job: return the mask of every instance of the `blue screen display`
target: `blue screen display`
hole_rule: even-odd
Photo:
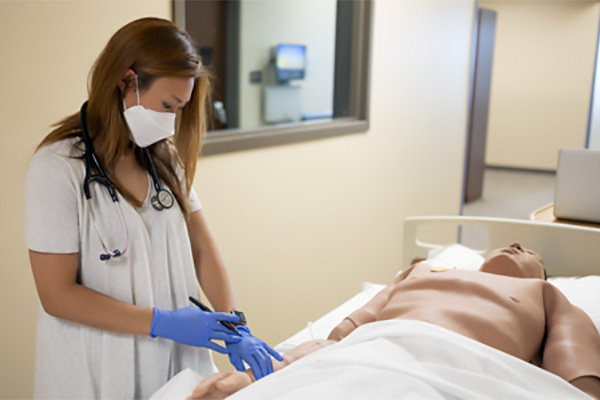
[[[277,46],[276,55],[276,60],[277,79],[281,82],[285,82],[294,79],[304,79],[306,63],[306,46],[302,45],[281,44]]]

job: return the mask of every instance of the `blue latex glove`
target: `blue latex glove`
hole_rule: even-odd
[[[187,345],[208,348],[223,354],[229,353],[226,348],[215,343],[211,340],[221,340],[230,343],[236,343],[241,341],[241,336],[222,325],[217,321],[225,321],[238,322],[239,318],[232,314],[217,312],[206,312],[194,306],[189,306],[184,308],[172,311],[168,311],[155,308],[151,325],[150,336],[167,338]]]
[[[259,339],[251,335],[250,330],[245,326],[239,325],[235,327],[241,332],[241,341],[234,343],[226,342],[227,349],[229,352],[229,357],[230,361],[238,371],[245,371],[243,360],[249,365],[253,372],[256,379],[257,380],[273,372],[271,356],[280,361],[283,361],[282,356],[276,351]]]

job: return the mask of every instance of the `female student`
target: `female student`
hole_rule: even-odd
[[[232,330],[220,322],[241,324],[228,274],[207,226],[192,184],[206,120],[205,113],[210,86],[208,76],[189,36],[165,19],[145,18],[127,24],[114,34],[94,64],[89,81],[89,98],[80,111],[59,122],[39,146],[30,163],[26,185],[26,227],[31,266],[42,307],[38,323],[35,387],[35,397],[68,398],[147,398],[176,373],[188,367],[206,376],[216,372],[208,349],[228,354],[237,369],[244,369],[244,360],[262,376],[272,372],[271,355],[279,359],[279,355],[263,342],[252,336],[244,325]],[[199,283],[216,312],[205,311],[190,304],[188,297],[199,298]],[[212,341],[225,341],[225,347]]]

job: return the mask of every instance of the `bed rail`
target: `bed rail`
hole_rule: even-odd
[[[600,275],[600,229],[557,223],[548,223],[523,220],[480,217],[446,216],[428,216],[424,217],[410,217],[405,220],[404,225],[403,254],[403,265],[409,265],[414,258],[426,258],[430,250],[449,243],[427,243],[419,240],[419,231],[421,227],[450,229],[455,227],[458,234],[459,227],[476,226],[483,227],[487,232],[488,243],[486,249],[478,251],[484,256],[490,250],[506,246],[517,240],[525,247],[533,250],[540,254],[543,259],[549,276],[569,276]]]

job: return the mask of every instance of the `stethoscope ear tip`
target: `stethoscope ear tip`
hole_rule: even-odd
[[[117,249],[116,249],[111,253],[113,254],[105,253],[100,254],[100,258],[102,261],[106,261],[110,259],[112,258],[110,257],[117,257],[122,255],[121,251]]]

